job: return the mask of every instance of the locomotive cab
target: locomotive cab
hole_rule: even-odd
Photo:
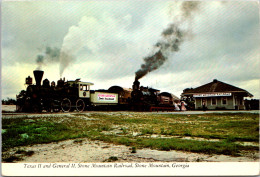
[[[79,97],[82,98],[89,98],[90,96],[90,86],[95,84],[87,82],[80,82],[79,85]]]
[[[77,88],[78,92],[78,97],[81,98],[90,98],[90,86],[95,84],[91,83],[92,82],[80,82],[78,79],[74,81],[68,81],[67,84],[75,88]]]

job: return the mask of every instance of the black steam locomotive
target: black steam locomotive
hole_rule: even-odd
[[[170,93],[164,92],[162,93],[158,90],[146,87],[140,86],[140,82],[137,80],[134,81],[132,89],[126,89],[119,86],[113,86],[106,90],[90,90],[90,86],[94,83],[86,82],[81,82],[78,78],[74,81],[66,81],[63,79],[58,80],[56,85],[54,81],[50,83],[48,79],[43,80],[42,85],[41,82],[44,72],[39,70],[33,71],[36,82],[35,86],[32,83],[32,79],[30,76],[26,78],[26,83],[28,86],[26,90],[22,90],[17,97],[17,112],[42,112],[43,110],[47,112],[58,112],[60,111],[67,112],[76,110],[80,112],[86,110],[91,110],[97,107],[101,109],[107,110],[107,108],[112,108],[118,110],[131,110],[146,111],[155,106],[172,106],[175,99]]]
[[[136,79],[133,83],[132,89],[126,89],[119,86],[113,86],[109,88],[109,91],[112,91],[119,94],[119,100],[118,105],[125,108],[129,110],[142,111],[149,111],[151,107],[160,107],[161,109],[164,107],[174,107],[174,102],[179,102],[179,98],[178,98],[172,94],[165,92],[160,93],[160,90],[142,86],[140,86],[140,82]]]
[[[159,104],[158,96],[159,92],[160,91],[152,88],[151,88],[140,86],[140,82],[137,80],[135,80],[133,84],[133,90],[131,93],[131,100],[132,108],[136,110],[149,110],[151,106],[158,106]]]
[[[36,82],[36,86],[32,84],[32,77],[26,77],[26,83],[28,86],[26,90],[22,90],[18,96],[17,94],[17,112],[41,112],[44,110],[48,112],[50,111],[57,112],[61,110],[64,112],[67,112],[76,110],[80,112],[86,109],[86,107],[104,105],[118,105],[117,94],[103,91],[96,91],[90,90],[90,86],[94,83],[86,82],[81,82],[78,78],[74,81],[66,81],[61,79],[57,81],[57,85],[55,85],[55,82],[50,83],[48,79],[43,80],[43,84],[41,85],[42,76],[44,72],[35,69],[34,74]]]

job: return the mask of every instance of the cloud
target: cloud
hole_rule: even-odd
[[[161,33],[173,22],[180,20],[181,9],[181,2],[171,1],[167,2],[143,1],[101,1],[75,1],[43,1],[39,2],[35,1],[12,2],[4,1],[2,5],[2,93],[3,97],[15,95],[24,87],[24,80],[37,66],[37,56],[46,53],[46,47],[53,49],[72,50],[65,58],[68,62],[62,76],[72,80],[78,78],[95,83],[98,88],[107,88],[113,85],[121,85],[125,87],[131,87],[136,73],[142,63],[144,58],[155,53],[154,46],[161,37]],[[216,2],[203,2],[200,3],[200,10],[193,15],[193,22],[179,26],[185,29],[190,29],[190,34],[180,46],[178,51],[169,55],[167,60],[160,68],[144,77],[140,81],[142,85],[152,86],[161,90],[172,92],[178,96],[186,87],[196,87],[210,82],[215,78],[242,88],[252,90],[253,94],[259,98],[257,79],[259,78],[259,10],[258,3],[253,1],[240,2],[234,1],[224,3]],[[56,81],[60,77],[59,70],[59,61],[50,66],[46,63],[42,68],[45,72],[44,78]]]
[[[104,13],[101,19],[96,19],[98,18],[84,16],[79,22],[78,25],[70,27],[68,32],[64,38],[61,50],[60,61],[60,74],[62,75],[63,71],[70,65],[73,60],[76,60],[76,56],[79,50],[84,47],[88,49],[91,54],[104,53],[108,54],[115,53],[121,50],[122,51],[126,45],[126,39],[124,38],[125,34],[125,29],[131,22],[131,16],[127,15],[117,19],[112,17],[114,16],[108,13]]]
[[[3,98],[9,97],[10,98],[16,98],[15,95],[19,93],[22,89],[25,90],[26,88],[24,84],[25,84],[25,78],[32,73],[33,68],[34,69],[32,65],[28,64],[22,66],[24,67],[22,67],[18,64],[14,64],[16,65],[2,67],[2,76],[1,74],[2,86],[1,85],[2,92]],[[30,74],[29,72],[28,74],[28,70],[31,70]],[[20,74],[17,74],[18,73]],[[32,75],[31,76],[32,78]]]

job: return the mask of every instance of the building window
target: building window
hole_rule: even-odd
[[[222,104],[225,105],[227,104],[227,97],[222,97]]]
[[[202,100],[201,98],[201,105],[207,105],[207,100],[203,98]]]
[[[211,103],[212,105],[216,105],[217,101],[217,99],[215,98],[211,98]]]

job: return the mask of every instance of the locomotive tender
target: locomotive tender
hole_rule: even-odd
[[[90,90],[90,87],[95,84],[88,82],[83,82],[78,79],[71,81],[65,81],[65,78],[58,80],[56,86],[54,81],[50,83],[48,79],[43,80],[43,85],[41,82],[44,72],[39,70],[34,70],[34,75],[36,83],[34,86],[32,83],[32,79],[29,75],[26,79],[26,85],[28,85],[26,91],[22,90],[17,97],[17,112],[41,112],[44,110],[47,112],[57,112],[61,111],[66,112],[75,111],[81,112],[85,110],[92,110],[98,108],[102,110],[112,109],[121,110],[149,111],[151,107],[173,107],[174,101],[179,101],[179,99],[173,95],[167,92],[160,93],[160,91],[155,89],[141,86],[139,81],[135,80],[131,89],[125,88],[118,86],[113,86],[106,90]]]

